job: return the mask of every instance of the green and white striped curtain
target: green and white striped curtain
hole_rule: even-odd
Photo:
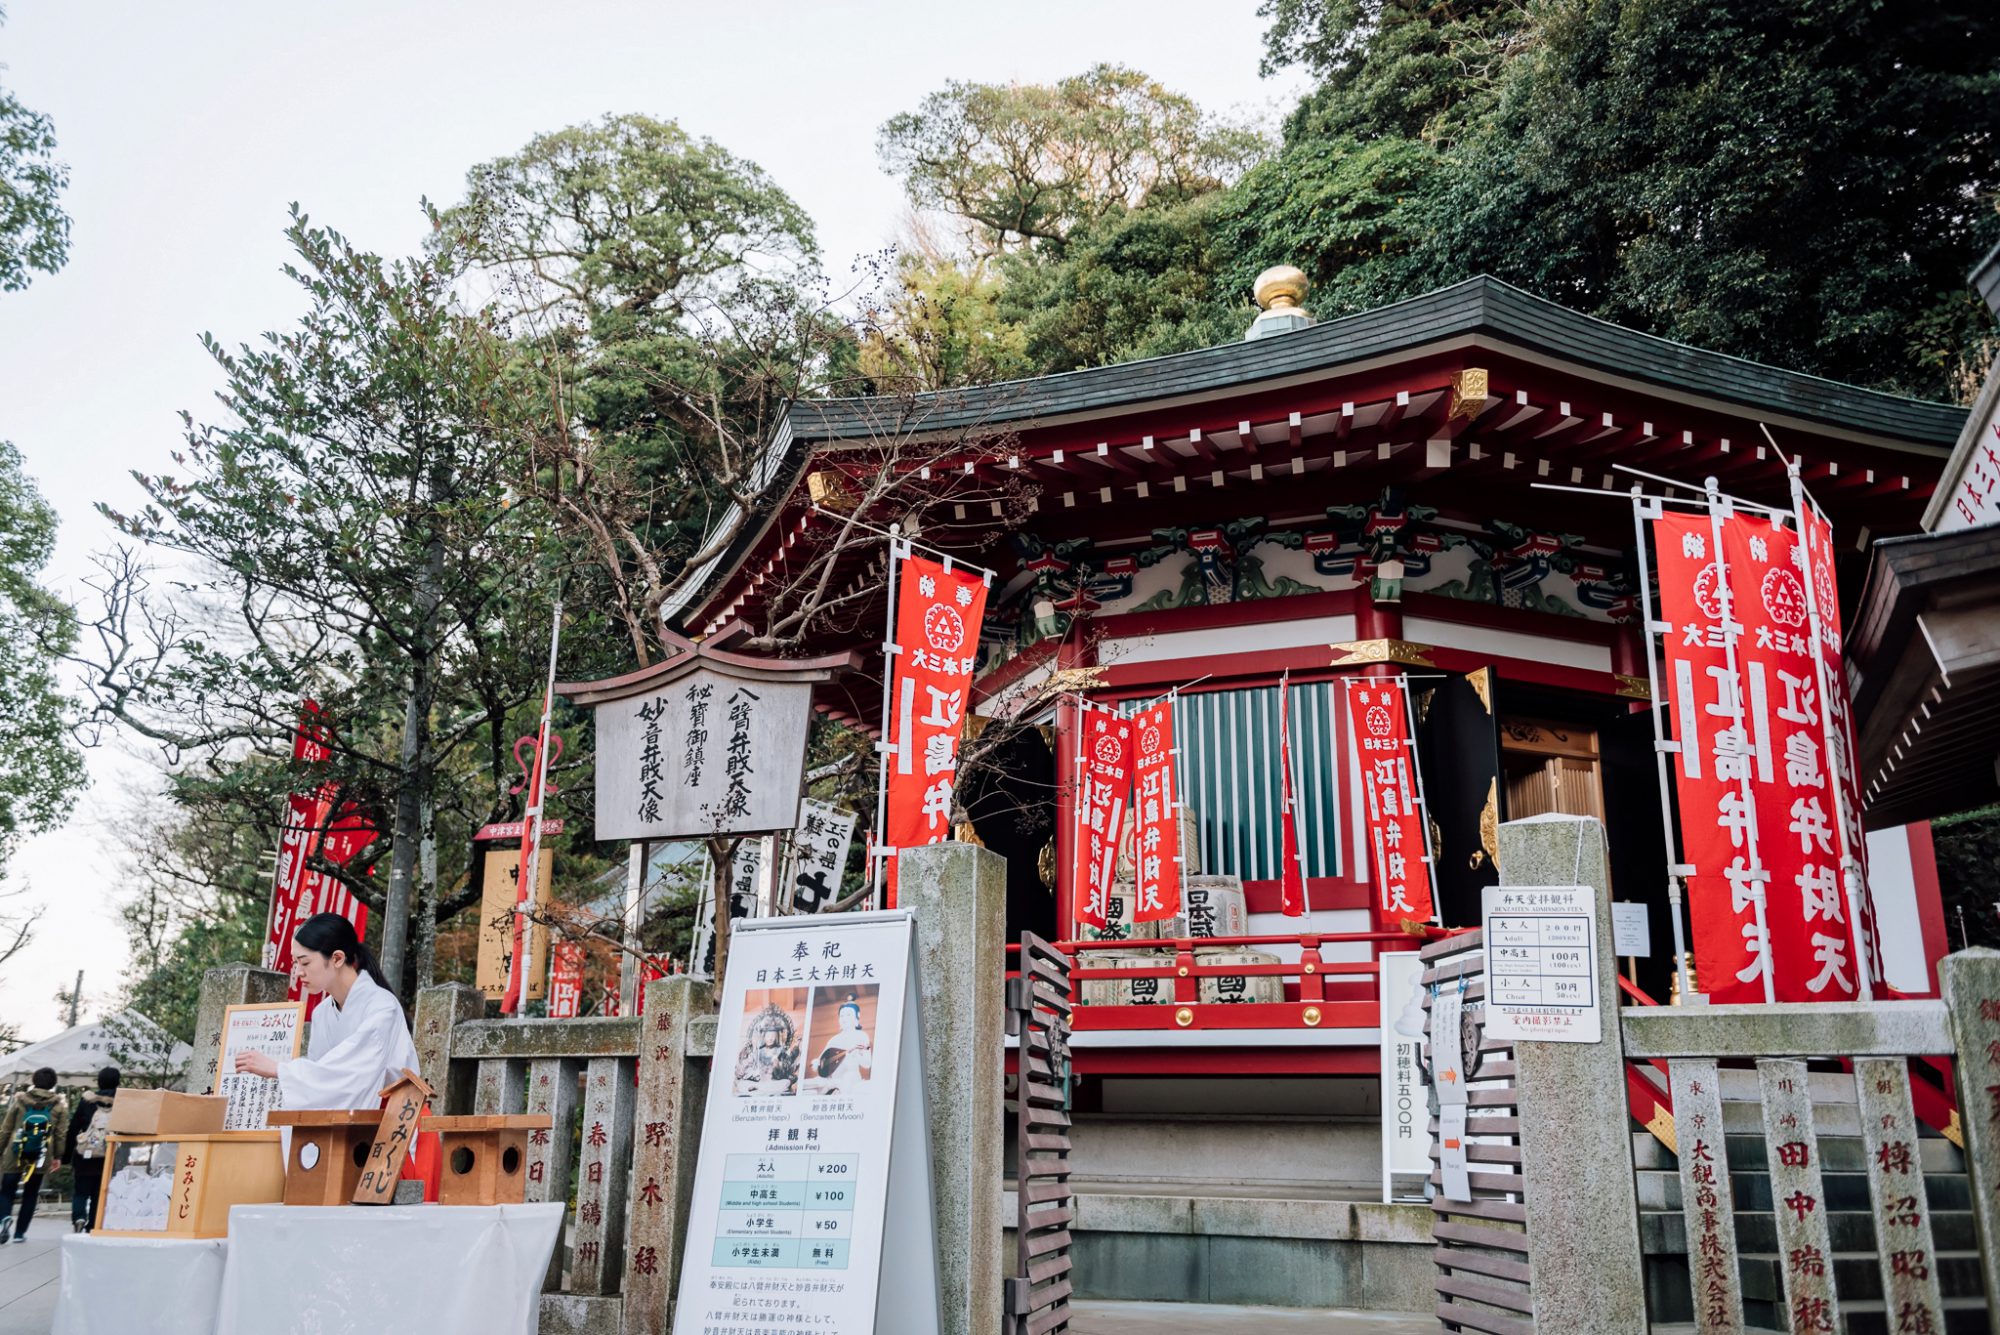
[[[1279,689],[1276,685],[1254,689],[1189,693],[1179,697],[1177,732],[1183,799],[1194,808],[1199,824],[1204,871],[1255,880],[1275,880],[1281,875],[1281,792],[1279,774]],[[1307,878],[1340,875],[1340,776],[1345,772],[1335,738],[1336,682],[1316,682],[1291,685],[1291,728],[1302,859]]]

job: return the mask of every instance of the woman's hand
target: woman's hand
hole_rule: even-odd
[[[276,1078],[278,1071],[278,1063],[270,1055],[258,1052],[243,1052],[235,1056],[235,1072],[240,1073],[248,1073],[267,1078]]]

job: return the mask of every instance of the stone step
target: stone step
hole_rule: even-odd
[[[1838,1172],[1866,1172],[1867,1159],[1865,1144],[1858,1136],[1837,1136],[1818,1131],[1817,1138],[1822,1169]],[[1726,1138],[1730,1168],[1740,1171],[1765,1171],[1768,1165],[1765,1142],[1760,1129],[1758,1133],[1729,1131]],[[1964,1173],[1965,1165],[1962,1151],[1942,1137],[1924,1137],[1919,1142],[1919,1153],[1925,1173]],[[1648,1132],[1633,1133],[1634,1166],[1640,1170],[1677,1171],[1677,1157]]]
[[[1647,1254],[1685,1258],[1687,1251],[1684,1213],[1649,1211],[1640,1215],[1642,1250]],[[1876,1242],[1872,1210],[1835,1210],[1828,1219],[1830,1240],[1836,1253],[1874,1253]],[[1978,1243],[1973,1216],[1969,1210],[1932,1209],[1931,1216],[1934,1243],[1941,1252],[1976,1252]],[[1771,1212],[1736,1212],[1735,1219],[1739,1250],[1746,1255],[1776,1255],[1778,1249],[1775,1217]]]
[[[1641,1211],[1678,1211],[1683,1209],[1679,1173],[1662,1170],[1644,1170],[1637,1173],[1638,1202]],[[1835,1211],[1871,1209],[1867,1175],[1861,1172],[1824,1172],[1824,1207]],[[1970,1210],[1970,1181],[1961,1173],[1925,1173],[1923,1178],[1930,1208],[1934,1210]],[[1739,1171],[1730,1173],[1736,1210],[1747,1212],[1770,1212],[1773,1208],[1768,1171]]]

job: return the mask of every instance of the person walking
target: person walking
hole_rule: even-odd
[[[83,1095],[71,1119],[62,1160],[72,1169],[72,1232],[87,1233],[93,1228],[104,1169],[111,1106],[120,1083],[121,1073],[117,1067],[107,1066],[98,1072],[98,1088]]]
[[[59,1155],[65,1142],[69,1112],[67,1102],[56,1090],[57,1076],[53,1068],[43,1067],[33,1073],[31,1087],[13,1096],[0,1119],[0,1245],[9,1240],[23,1242],[34,1213],[45,1167]],[[23,1197],[17,1223],[13,1215],[17,1190]]]

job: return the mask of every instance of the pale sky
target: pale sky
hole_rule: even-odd
[[[1051,81],[1101,61],[1133,65],[1212,109],[1271,119],[1297,99],[1298,79],[1259,80],[1257,0],[1018,0],[1004,7],[923,3],[671,3],[372,0],[313,6],[263,0],[4,0],[0,80],[28,106],[51,115],[73,181],[63,202],[73,221],[68,267],[0,300],[0,437],[15,441],[64,524],[49,582],[67,593],[113,537],[92,504],[135,505],[128,469],[164,470],[178,441],[177,409],[205,415],[220,380],[196,339],[204,329],[231,345],[292,323],[302,304],[281,271],[288,202],[383,253],[408,253],[424,235],[417,200],[453,203],[467,167],[521,148],[534,134],[621,111],[672,119],[764,167],[814,217],[830,273],[894,241],[905,212],[900,189],[876,165],[876,127],[948,81]],[[128,953],[116,915],[117,816],[149,782],[144,764],[103,750],[92,755],[93,786],[66,828],[26,843],[9,882],[48,906],[35,944],[0,971],[0,1015],[35,1040],[60,1028],[52,993],[85,969],[86,1014],[108,1007],[122,984]]]

